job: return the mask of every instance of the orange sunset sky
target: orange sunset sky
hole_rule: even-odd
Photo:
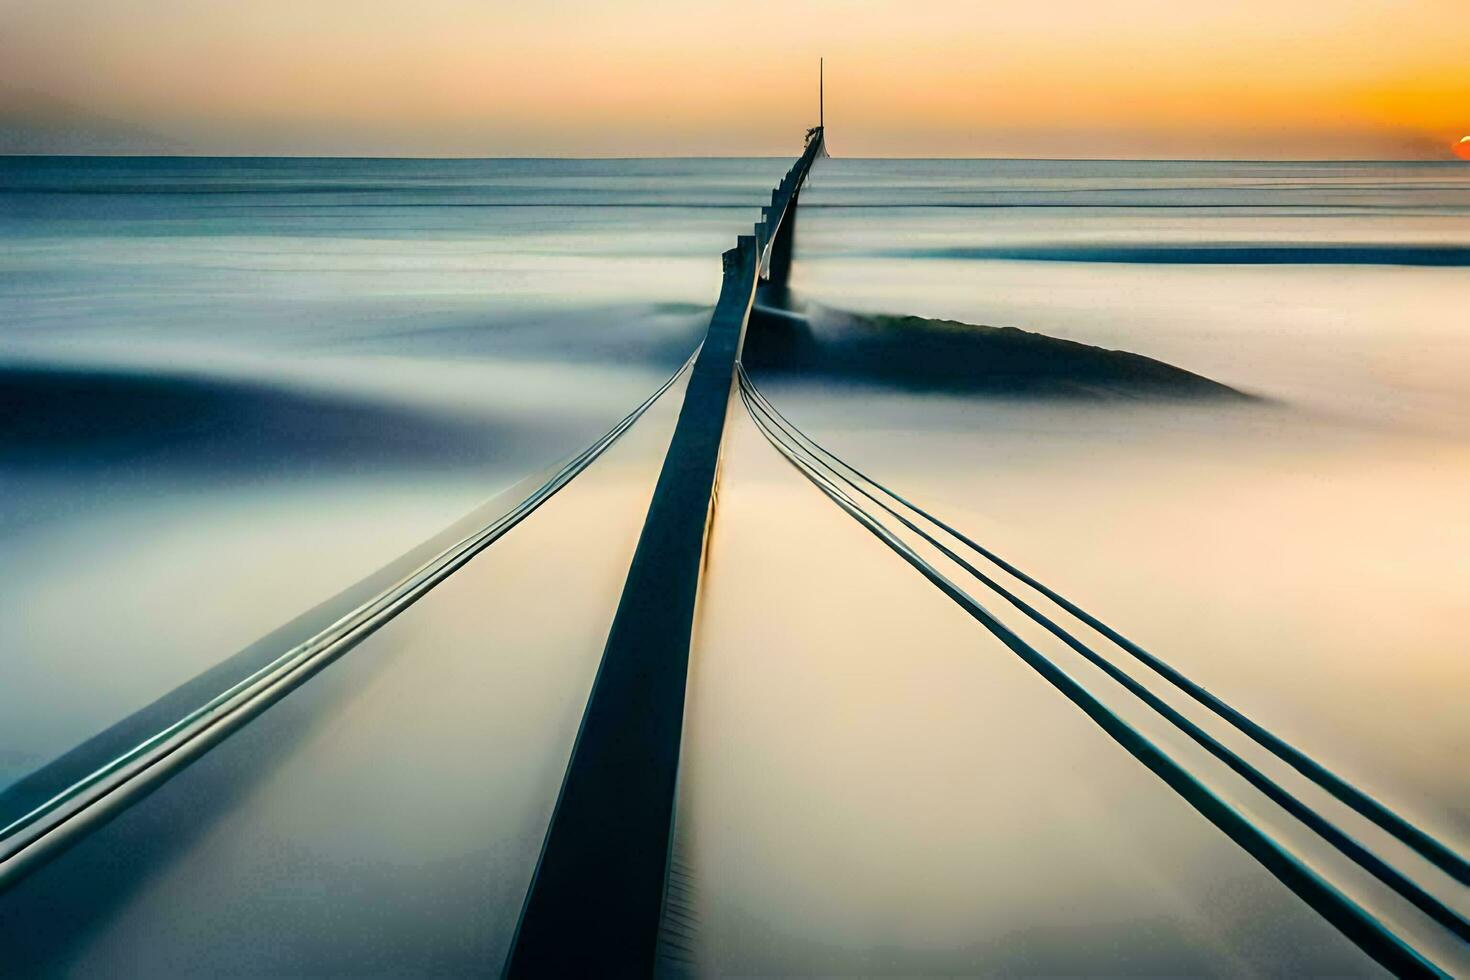
[[[625,0],[621,2],[462,0],[0,0],[0,117],[85,136],[89,126],[121,128],[182,152],[479,155],[789,154],[816,115],[816,57],[827,58],[827,120],[833,153],[855,156],[1011,156],[1360,157],[1454,159],[1456,142],[1470,131],[1470,3],[1465,0],[1016,0],[873,0]]]

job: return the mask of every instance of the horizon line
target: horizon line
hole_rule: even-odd
[[[525,161],[548,160],[629,161],[640,160],[780,160],[800,155],[767,153],[743,154],[490,154],[486,155],[448,154],[433,155],[397,154],[238,153],[73,152],[69,153],[23,152],[0,152],[0,159],[113,159],[161,160],[170,159],[209,160],[213,159],[262,160],[447,161]],[[1224,156],[1197,157],[1181,156],[1043,156],[997,154],[993,155],[936,155],[914,156],[886,155],[837,155],[829,158],[856,161],[895,160],[920,162],[959,161],[1098,162],[1168,163],[1173,162],[1208,163],[1365,163],[1464,164],[1470,162],[1451,156],[1440,158],[1408,157],[1294,157]]]

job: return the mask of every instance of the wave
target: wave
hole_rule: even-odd
[[[9,466],[61,466],[78,472],[116,463],[131,473],[144,465],[236,476],[274,471],[372,469],[386,465],[447,466],[465,463],[537,436],[536,427],[522,420],[496,420],[431,412],[346,394],[295,389],[259,382],[174,373],[0,364],[0,451]]]
[[[1271,265],[1302,264],[1347,265],[1381,265],[1455,267],[1470,266],[1470,245],[1450,244],[1350,244],[1307,242],[1287,244],[1116,244],[1032,245],[926,248],[882,251],[881,257],[937,259],[1146,264]]]
[[[1009,327],[996,327],[909,316],[856,314],[810,304],[806,315],[759,304],[752,314],[742,357],[749,370],[759,374],[786,373],[896,386],[912,390],[1007,396],[1089,399],[1173,398],[1255,400],[1252,396],[1208,378],[1146,356],[1088,345]]]

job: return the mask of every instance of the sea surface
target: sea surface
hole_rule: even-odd
[[[720,253],[756,219],[781,160],[515,161],[5,158],[0,171],[0,641],[7,683],[0,686],[0,788],[393,560],[501,490],[590,444],[679,366],[697,344],[720,283]]]
[[[677,368],[696,345],[719,285],[719,254],[754,221],[788,160],[565,161],[108,160],[5,158],[0,172],[0,788],[381,567],[498,492],[588,444]],[[991,397],[783,376],[756,380],[793,422],[853,463],[935,510],[1458,849],[1470,851],[1470,643],[1470,168],[1460,164],[834,160],[820,160],[800,200],[792,287],[797,305],[1010,327],[1146,355],[1258,396],[1250,403]],[[964,973],[1375,974],[1371,962],[785,463],[734,405],[695,636],[676,828],[677,920],[666,923],[664,964],[672,973]],[[195,834],[162,844],[119,820],[142,856],[26,941],[21,962],[133,972],[492,972],[508,946],[678,403],[676,387],[611,454],[451,581],[160,793],[161,806],[199,815]]]
[[[1259,396],[1258,403],[1020,400],[772,377],[761,386],[796,425],[866,473],[928,507],[1460,851],[1470,850],[1470,713],[1464,710],[1470,683],[1470,417],[1470,168],[1455,164],[831,160],[816,167],[799,212],[793,289],[808,305],[1011,327],[1156,358]],[[1372,971],[1338,937],[1111,743],[1058,693],[803,480],[748,424],[731,435],[708,589],[696,658],[681,810],[684,855],[699,890],[701,961],[729,972],[1295,974]],[[1023,636],[1085,678],[1054,639],[1033,628]],[[1369,885],[1343,878],[1354,897],[1372,896]]]

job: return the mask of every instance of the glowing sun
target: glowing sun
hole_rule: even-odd
[[[1452,151],[1460,158],[1466,160],[1470,160],[1470,136],[1465,136],[1452,146]]]

